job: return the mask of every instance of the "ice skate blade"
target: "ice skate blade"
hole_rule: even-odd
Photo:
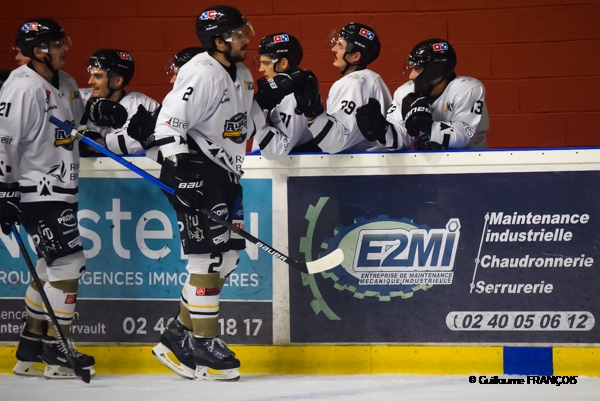
[[[48,379],[76,379],[78,378],[72,368],[63,367],[59,365],[47,365],[43,373],[43,376]],[[83,368],[90,372],[90,377],[93,377],[95,375],[95,371],[93,367]]]
[[[240,375],[238,369],[228,369],[220,370],[212,369],[208,367],[204,366],[197,366],[195,373],[194,380],[219,381],[239,381]]]
[[[183,378],[193,380],[195,374],[194,370],[180,363],[179,362],[176,357],[168,347],[161,343],[160,343],[154,347],[152,351],[153,356],[164,365]],[[175,360],[171,359],[170,355],[172,355]]]
[[[37,362],[17,361],[17,363],[13,369],[13,373],[17,375],[26,376],[41,376],[44,374],[45,366],[42,362]]]

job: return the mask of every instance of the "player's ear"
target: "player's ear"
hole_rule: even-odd
[[[115,77],[115,83],[114,87],[118,88],[122,88],[124,85],[124,77],[119,75]]]
[[[46,53],[42,51],[43,50],[39,47],[35,47],[33,50],[33,53],[35,57],[37,60],[46,58],[45,57]]]
[[[225,40],[222,38],[218,36],[214,39],[215,48],[219,51],[223,52],[227,50],[227,46]]]
[[[360,62],[362,55],[360,52],[356,52],[351,55],[352,64],[356,64]]]
[[[281,71],[287,71],[288,67],[289,69],[290,64],[287,58],[284,57],[280,62],[281,67]]]

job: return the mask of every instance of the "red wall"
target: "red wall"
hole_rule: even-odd
[[[393,0],[383,1],[347,0],[257,1],[239,0],[228,3],[239,8],[254,25],[257,35],[251,43],[247,65],[252,68],[252,57],[261,37],[277,31],[286,31],[298,37],[306,50],[302,66],[313,70],[321,82],[324,99],[331,84],[341,76],[331,65],[332,57],[325,42],[329,32],[351,21],[361,22],[373,27],[380,36],[383,45],[380,57],[372,66],[384,79],[392,92],[408,78],[401,72],[407,55],[414,43],[430,37],[446,38],[455,47],[458,57],[457,73],[479,78],[486,87],[491,126],[488,136],[488,147],[522,147],[600,146],[600,2],[596,0],[451,0],[445,1]],[[39,16],[55,18],[64,26],[73,43],[66,69],[85,88],[87,80],[85,69],[88,57],[100,47],[122,48],[132,53],[136,62],[136,73],[130,87],[161,101],[170,88],[164,69],[166,62],[181,48],[198,44],[194,29],[196,14],[215,3],[206,1],[108,0],[90,2],[79,0],[30,1],[3,0],[0,22],[0,69],[13,69],[15,65],[8,55],[8,48],[14,39],[18,27],[28,18]]]

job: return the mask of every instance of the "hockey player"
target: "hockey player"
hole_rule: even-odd
[[[161,164],[163,160],[162,154],[154,147],[158,146],[155,141],[154,132],[157,117],[160,110],[161,105],[153,112],[148,111],[141,103],[136,112],[131,118],[127,128],[127,134],[132,138],[140,143],[143,148],[147,151],[147,156]],[[178,75],[180,68],[197,54],[204,52],[203,47],[187,47],[178,52],[167,64],[166,69],[168,75],[172,75],[169,83],[174,84]]]
[[[324,151],[330,153],[336,153],[344,151],[360,151],[381,149],[377,142],[369,142],[361,134],[356,124],[355,113],[357,108],[367,103],[371,97],[379,100],[381,112],[385,111],[391,102],[391,96],[387,87],[379,75],[371,70],[367,69],[368,65],[377,59],[380,51],[380,41],[374,30],[368,26],[358,23],[351,22],[342,28],[339,34],[334,31],[331,36],[332,48],[334,55],[333,66],[340,70],[343,77],[334,83],[331,88],[327,100],[327,114],[323,112],[323,108],[318,91],[318,86],[309,80],[303,87],[295,92],[299,110],[303,112],[309,119],[309,127],[317,145]]]
[[[79,154],[69,133],[57,129],[48,120],[51,115],[74,126],[81,118],[84,110],[76,83],[71,76],[60,70],[65,63],[65,55],[71,43],[59,24],[51,19],[40,18],[26,22],[18,31],[17,44],[31,61],[13,71],[0,91],[0,194],[0,223],[3,233],[8,235],[12,225],[20,220],[29,235],[35,239],[38,257],[36,270],[43,283],[43,287],[64,334],[68,335],[75,310],[79,279],[85,269],[86,262],[77,225]],[[49,378],[69,378],[75,376],[65,356],[67,352],[52,325],[45,322],[46,307],[36,286],[33,282],[26,291],[25,303],[28,316],[22,331],[16,355],[18,361],[13,373],[25,375],[43,375]],[[73,343],[69,340],[75,358],[81,366],[93,372],[94,358],[76,351]],[[45,371],[35,369],[33,364],[42,361],[46,364]]]
[[[357,121],[363,135],[369,140],[375,140],[388,149],[408,149],[415,143],[415,148],[424,150],[447,149],[475,149],[486,148],[486,133],[489,128],[489,122],[485,98],[485,87],[477,79],[465,76],[456,76],[454,69],[457,61],[454,49],[448,42],[442,39],[434,38],[418,43],[409,54],[405,69],[410,71],[409,81],[398,88],[395,93],[392,105],[389,109],[385,118],[382,114],[378,102],[374,99],[357,111]]]
[[[133,77],[135,66],[132,56],[126,51],[114,49],[102,49],[97,51],[89,58],[88,71],[90,75],[88,83],[92,88],[81,90],[83,100],[89,103],[91,99],[99,99],[104,98],[121,104],[127,113],[126,122],[117,128],[111,127],[99,126],[93,122],[86,122],[88,131],[84,133],[118,155],[130,155],[145,154],[145,149],[139,142],[127,135],[127,131],[129,120],[138,111],[138,106],[142,106],[151,113],[155,112],[159,106],[157,102],[144,94],[137,92],[126,92],[125,88]],[[95,155],[97,151],[86,145],[81,145],[85,150],[85,155]]]
[[[170,84],[174,84],[180,68],[192,58],[197,54],[204,52],[204,49],[201,47],[187,47],[178,52],[174,57],[167,67],[167,73],[172,76],[170,80]]]
[[[165,98],[157,122],[155,133],[156,140],[165,159],[162,165],[160,179],[176,191],[168,198],[176,211],[183,249],[188,256],[188,278],[182,289],[179,316],[168,325],[153,353],[161,362],[185,378],[203,380],[238,380],[240,362],[223,341],[218,338],[218,316],[221,290],[227,278],[239,264],[238,251],[246,247],[243,239],[230,233],[229,229],[208,218],[197,209],[206,209],[237,225],[243,226],[242,189],[239,182],[248,139],[257,130],[268,129],[260,106],[254,100],[254,84],[250,71],[242,64],[250,38],[254,33],[252,26],[237,9],[229,6],[214,6],[200,13],[196,21],[196,33],[206,52],[197,55],[180,69],[172,91]],[[257,96],[264,103],[278,104],[293,88],[285,93],[272,89],[277,98],[272,99],[259,89]],[[275,77],[265,86],[277,88],[286,79]],[[170,351],[177,357],[176,361],[169,358]],[[220,371],[217,375],[208,369]]]
[[[268,110],[270,123],[279,127],[279,131],[263,131],[265,135],[257,134],[254,138],[253,151],[260,150],[261,155],[267,159],[272,160],[288,154],[292,151],[309,152],[317,152],[321,150],[313,144],[313,137],[308,127],[307,117],[296,113],[296,98],[291,94],[283,99],[274,109]],[[258,51],[260,65],[259,70],[267,80],[281,73],[286,73],[298,69],[303,56],[303,51],[300,43],[295,36],[285,33],[276,33],[264,37],[259,45]]]

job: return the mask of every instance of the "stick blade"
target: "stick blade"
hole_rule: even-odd
[[[75,373],[77,377],[87,384],[88,383],[90,383],[91,379],[91,374],[89,370],[88,369],[84,369],[76,363],[75,368]]]
[[[317,260],[306,263],[307,269],[309,274],[313,274],[329,270],[341,264],[344,260],[344,252],[338,248],[331,253]]]

